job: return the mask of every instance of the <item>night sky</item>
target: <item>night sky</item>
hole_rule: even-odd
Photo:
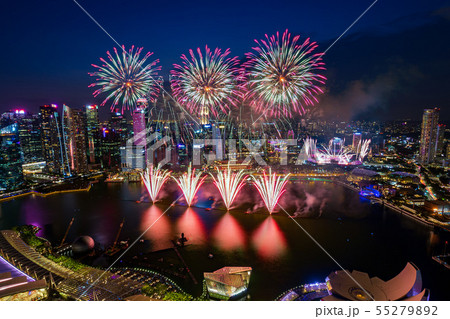
[[[441,107],[441,119],[450,120],[450,82],[447,77],[450,72],[450,1],[433,1],[379,0],[374,6],[323,58],[328,70],[324,73],[328,78],[325,95],[321,96],[317,111],[326,118],[357,119],[420,119],[424,107]],[[360,0],[348,1],[323,0],[319,1],[159,1],[79,0],[80,4],[120,43],[128,47],[134,44],[154,53],[154,57],[161,60],[162,74],[166,79],[173,63],[179,63],[179,56],[190,49],[204,46],[230,48],[233,55],[241,57],[254,46],[253,40],[287,29],[292,33],[311,38],[319,43],[319,50],[325,50],[373,1]],[[0,53],[1,73],[0,112],[20,106],[35,112],[39,105],[51,103],[66,104],[73,107],[81,107],[86,104],[101,102],[100,98],[94,99],[88,85],[94,81],[87,73],[95,70],[91,66],[116,45],[72,0],[22,1],[2,2],[0,17],[0,36],[3,47]]]

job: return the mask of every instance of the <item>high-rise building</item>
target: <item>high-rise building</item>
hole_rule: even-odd
[[[55,174],[59,175],[64,173],[63,158],[64,160],[63,151],[63,144],[61,130],[62,121],[61,123],[58,113],[56,104],[46,105],[40,107],[41,129],[41,139],[43,156],[46,166],[45,171],[51,174]]]
[[[121,140],[120,135],[112,129],[104,128],[102,130],[102,143],[101,141],[102,149],[102,164],[104,168],[111,169],[116,169],[120,168],[121,164],[121,153],[120,155]]]
[[[34,163],[43,161],[41,140],[40,121],[39,115],[34,115],[29,113],[22,109],[16,109],[2,114],[1,119],[2,126],[7,126],[17,122],[18,126],[18,134],[23,156],[23,163],[26,164]]]
[[[444,151],[444,136],[446,127],[447,126],[443,124],[439,124],[437,128],[436,141],[436,146],[435,155],[438,156],[442,156]]]
[[[437,132],[439,116],[439,111],[438,107],[433,109],[425,109],[423,114],[421,130],[420,146],[419,157],[419,161],[423,164],[428,164],[433,161],[436,153],[436,148]]]
[[[24,183],[22,165],[23,164],[21,147],[18,132],[18,124],[14,123],[0,129],[0,191],[10,191],[18,188]]]
[[[353,133],[352,147],[353,151],[357,152],[359,151],[358,148],[360,145],[362,138],[362,134],[357,132],[355,133]]]
[[[64,104],[63,108],[64,130],[64,139],[66,163],[68,167],[67,172],[70,176],[74,173],[83,174],[88,172],[87,160],[86,121],[85,113],[81,110],[71,108]]]
[[[115,139],[119,140],[122,146],[126,145],[127,141],[130,136],[130,128],[126,118],[119,112],[115,112],[111,114],[111,118],[108,124],[108,129],[113,131],[115,135]],[[103,136],[103,131],[102,134]]]
[[[134,144],[137,145],[146,145],[146,129],[145,110],[143,109],[138,109],[133,112],[132,116],[133,122],[133,128]]]
[[[88,145],[87,148],[88,164],[100,164],[101,160],[101,132],[99,122],[98,109],[98,105],[86,105],[86,120],[87,142]]]

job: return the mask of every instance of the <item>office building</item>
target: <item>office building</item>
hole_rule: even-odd
[[[436,152],[437,131],[438,127],[439,113],[439,109],[435,108],[436,109],[425,109],[422,120],[421,133],[420,144],[419,159],[420,163],[425,164],[429,164],[434,160]]]
[[[98,109],[98,105],[86,105],[86,129],[87,145],[88,143],[87,150],[87,156],[89,164],[101,164],[101,131],[99,122]]]
[[[18,124],[16,123],[6,126],[0,129],[0,191],[9,191],[17,189],[24,183],[22,167],[23,161],[22,153],[18,133]]]
[[[67,163],[67,174],[71,175],[75,173],[80,174],[84,174],[88,172],[87,157],[87,143],[86,120],[85,113],[81,110],[71,108],[64,104],[63,109],[64,130],[65,158],[65,163]]]
[[[57,111],[57,105],[54,104],[50,105],[45,105],[40,107],[41,131],[41,141],[43,158],[46,163],[46,167],[45,171],[50,174],[59,175],[63,174],[63,164],[64,160],[63,151],[63,143],[61,129],[62,122]]]

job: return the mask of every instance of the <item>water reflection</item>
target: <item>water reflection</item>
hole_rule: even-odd
[[[276,222],[271,215],[255,230],[252,236],[252,240],[255,247],[260,256],[264,258],[275,258],[280,256],[286,252],[287,246],[286,240],[283,233]]]
[[[206,242],[206,229],[201,218],[193,208],[188,208],[177,221],[177,231],[179,236],[182,232],[188,240],[187,244],[200,244]]]
[[[222,249],[228,251],[236,249],[244,249],[246,244],[245,232],[244,231],[238,222],[231,214],[227,212],[218,222],[213,231],[213,237],[218,246]]]
[[[152,205],[143,213],[140,228],[142,232],[150,227],[150,229],[145,233],[144,237],[152,241],[152,250],[159,250],[167,248],[172,246],[170,241],[172,238],[171,224],[167,216],[163,215],[163,211],[156,205]]]

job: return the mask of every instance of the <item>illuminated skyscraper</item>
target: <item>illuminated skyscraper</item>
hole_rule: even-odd
[[[137,109],[137,110],[133,112],[132,116],[133,122],[133,126],[134,144],[137,145],[146,145],[146,126],[145,113],[144,109]]]
[[[425,109],[423,115],[421,131],[420,147],[419,156],[419,161],[423,164],[429,164],[435,158],[436,152],[437,130],[438,126],[439,114],[439,108],[433,109]]]
[[[63,109],[64,129],[65,159],[68,167],[66,174],[70,175],[74,173],[82,174],[87,173],[88,169],[87,162],[86,119],[85,114],[80,110],[71,108],[64,104]]]
[[[59,175],[63,173],[63,144],[61,132],[61,122],[58,114],[56,104],[46,105],[40,107],[41,127],[41,138],[43,157],[46,164],[46,172]]]
[[[100,164],[101,160],[101,132],[99,123],[98,110],[98,105],[87,105],[86,108],[86,120],[87,142],[88,146],[87,148],[88,164]]]
[[[41,139],[40,119],[38,115],[31,114],[22,109],[18,109],[3,113],[1,118],[2,126],[7,126],[16,123],[18,124],[18,135],[23,155],[23,163],[26,164],[34,163],[43,161]]]
[[[0,191],[10,191],[18,188],[24,183],[22,165],[23,164],[21,147],[19,139],[18,123],[15,123],[8,126],[6,126],[0,129]]]
[[[359,151],[358,148],[360,143],[362,139],[362,134],[360,133],[353,133],[352,148],[354,152],[358,152]]]
[[[444,150],[444,136],[446,127],[447,126],[443,124],[439,124],[437,128],[436,141],[436,149],[435,154],[436,156],[440,156],[443,154]]]

